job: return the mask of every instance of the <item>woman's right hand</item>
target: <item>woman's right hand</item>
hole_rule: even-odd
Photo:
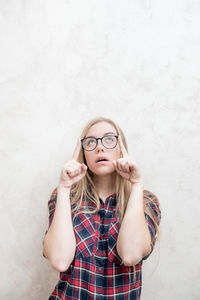
[[[78,157],[81,147],[81,141],[79,137],[77,143],[73,156],[74,157],[70,160],[67,160],[61,171],[60,179],[59,183],[59,187],[70,188],[71,188],[72,185],[78,182],[86,175],[87,167],[83,162],[82,164],[77,161]]]

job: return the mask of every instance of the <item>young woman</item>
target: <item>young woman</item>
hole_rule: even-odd
[[[53,191],[48,202],[49,214],[49,226],[45,233],[43,253],[44,257],[48,258],[53,268],[60,273],[60,278],[48,300],[55,299],[105,300],[109,299],[126,300],[139,300],[141,296],[142,276],[142,263],[152,252],[159,233],[158,227],[160,223],[161,215],[158,198],[152,192],[145,190],[142,176],[139,168],[133,157],[129,155],[126,141],[122,129],[110,119],[100,117],[92,120],[86,125],[77,143],[72,159],[68,160],[62,169],[58,186]]]

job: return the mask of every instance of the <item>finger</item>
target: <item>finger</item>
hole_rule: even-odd
[[[72,174],[75,176],[76,176],[81,173],[81,170],[77,169],[75,169]]]
[[[124,162],[118,162],[118,164],[117,165],[119,170],[125,173],[129,173],[129,171],[127,167],[126,168],[126,163]]]
[[[134,164],[130,164],[129,167],[130,172],[135,170],[135,165]]]
[[[129,168],[129,164],[128,161],[126,161],[122,163],[122,168],[124,171],[125,172],[129,173],[130,172]]]
[[[117,164],[116,160],[112,160],[111,162],[114,168],[117,169]]]
[[[74,172],[76,171],[72,171],[71,173],[70,171],[68,175],[71,177],[75,177],[77,174]]]
[[[62,170],[63,174],[74,171],[74,168],[70,166],[67,166],[69,167],[65,168]]]
[[[121,138],[121,136],[119,133],[119,139],[118,137],[119,145],[123,158],[124,157],[128,155],[128,153],[125,147]]]
[[[81,172],[76,178],[76,181],[78,181],[82,179],[83,177],[84,175],[85,177],[86,172],[85,170],[85,172]]]
[[[64,179],[66,175],[68,175],[72,176],[74,172],[74,169],[73,168],[69,168],[66,170],[65,171],[65,172],[63,173]]]
[[[74,160],[73,158],[72,160],[67,163],[65,168],[67,169],[68,168],[78,169],[81,170],[81,164],[79,162],[75,161]]]
[[[117,169],[121,171],[124,171],[122,167],[122,166],[121,162],[117,160]]]
[[[87,168],[87,167],[83,162],[81,165],[81,170],[84,174],[86,172]]]
[[[126,172],[122,171],[117,168],[116,170],[118,173],[119,174],[124,178],[127,179],[130,177],[130,174]]]
[[[81,147],[81,143],[80,136],[77,141],[77,144],[73,154],[73,158],[77,161],[80,151]]]

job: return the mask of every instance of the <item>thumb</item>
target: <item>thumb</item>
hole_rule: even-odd
[[[111,162],[112,162],[114,168],[116,169],[117,168],[117,164],[116,160],[112,160]]]
[[[82,172],[86,172],[87,168],[87,167],[83,162],[81,165],[81,170]]]

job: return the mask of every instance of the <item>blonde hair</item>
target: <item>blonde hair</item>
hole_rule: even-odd
[[[85,176],[77,183],[72,186],[71,191],[72,196],[71,199],[73,209],[72,210],[78,213],[81,206],[83,200],[89,198],[94,204],[94,210],[82,210],[81,213],[96,213],[100,210],[100,205],[99,196],[94,184],[93,180],[92,173],[88,168]],[[117,202],[116,209],[115,208],[120,224],[122,222],[126,209],[131,191],[131,183],[116,172],[115,183],[115,190]],[[106,122],[112,125],[116,129],[117,135],[121,134],[120,135],[124,145],[128,153],[128,148],[126,140],[124,134],[122,130],[115,122],[108,118],[102,117],[96,117],[88,122],[85,126],[80,136],[81,140],[85,137],[90,127],[100,122]],[[159,237],[159,231],[158,226],[154,218],[153,211],[146,205],[150,202],[152,202],[155,195],[153,194],[149,197],[147,193],[143,199],[144,203],[144,210],[147,215],[150,216],[156,228],[157,233],[155,236],[154,243]],[[83,163],[87,165],[83,149],[79,152],[78,161],[79,163]]]
[[[93,180],[92,172],[88,168],[85,176],[79,181],[79,182],[72,186],[71,191],[73,195],[72,199],[72,203],[74,207],[73,211],[79,210],[81,207],[82,199],[88,198],[95,204],[95,208],[93,211],[89,210],[84,210],[83,213],[98,213],[100,206],[99,196],[95,187]],[[115,186],[114,188],[118,201],[118,205],[119,209],[117,211],[120,223],[121,224],[126,208],[131,190],[131,183],[122,177],[116,172]],[[110,119],[102,117],[96,117],[88,122],[85,126],[80,136],[81,140],[85,137],[90,127],[100,122],[106,122],[111,124],[115,129],[118,135],[120,134],[123,142],[127,151],[128,149],[125,137],[120,127],[114,122]],[[78,161],[79,163],[83,163],[87,165],[83,150],[79,152]],[[90,186],[90,188],[87,187]]]

